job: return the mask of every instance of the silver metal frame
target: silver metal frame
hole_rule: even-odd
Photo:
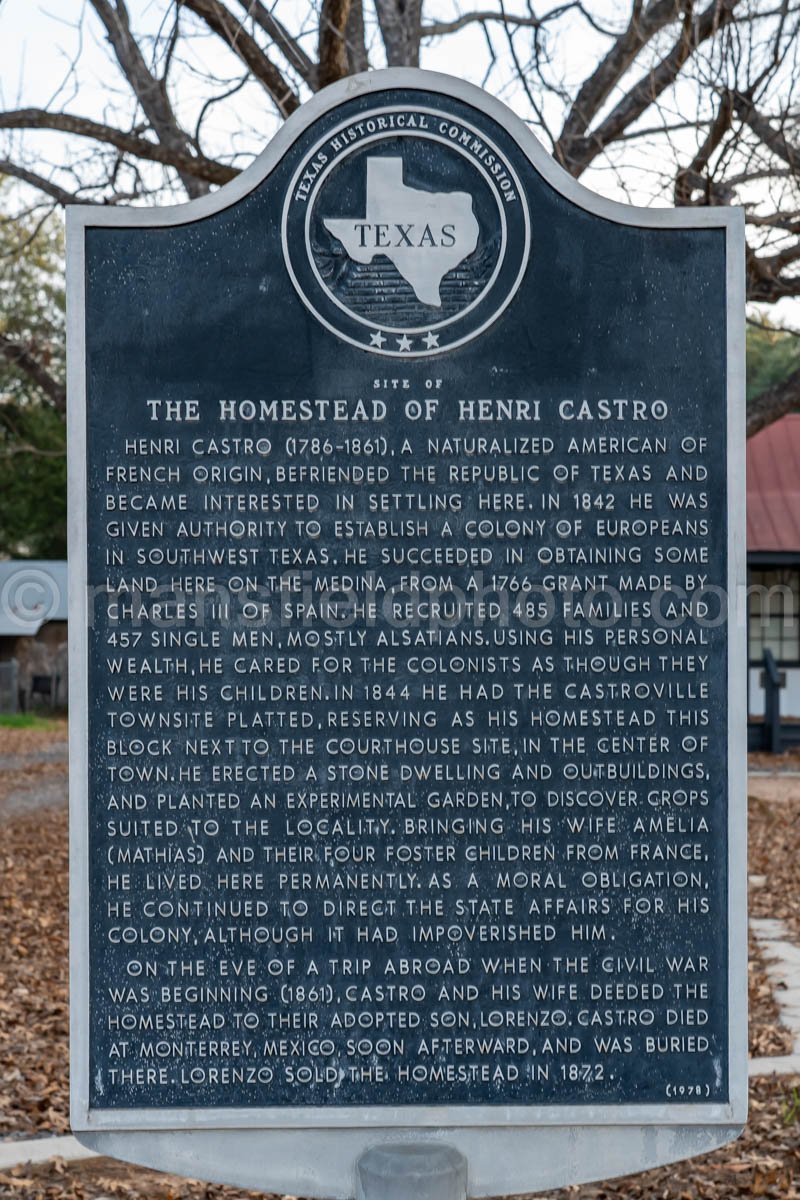
[[[619,224],[652,228],[724,228],[727,258],[728,470],[728,587],[731,617],[745,579],[744,474],[744,214],[742,209],[642,209],[606,200],[585,189],[554,162],[524,124],[502,104],[474,86],[446,75],[410,69],[388,69],[347,79],[314,96],[289,119],[250,168],[217,192],[182,205],[151,210],[76,206],[67,210],[70,667],[70,738],[71,1116],[73,1129],[84,1144],[125,1159],[232,1184],[320,1196],[348,1197],[354,1194],[353,1163],[366,1148],[385,1138],[442,1138],[469,1157],[471,1196],[527,1191],[623,1173],[703,1152],[736,1137],[747,1115],[746,786],[746,668],[744,642],[732,622],[728,641],[729,905],[729,1045],[730,1103],[573,1106],[379,1106],[336,1108],[192,1108],[105,1110],[89,1107],[89,1026],[87,589],[84,232],[87,227],[162,227],[189,223],[230,207],[260,184],[302,132],[325,113],[348,99],[400,88],[437,93],[470,103],[503,126],[546,182],[577,207]]]

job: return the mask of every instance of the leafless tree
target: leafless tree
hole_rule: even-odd
[[[48,107],[0,110],[0,172],[36,189],[49,204],[151,202],[176,187],[195,198],[235,177],[269,135],[310,94],[345,75],[385,64],[412,66],[445,60],[452,73],[459,73],[460,46],[478,34],[483,51],[484,81],[528,121],[564,168],[596,189],[644,201],[689,206],[744,204],[747,217],[747,297],[767,306],[800,294],[800,62],[800,0],[620,0],[616,14],[601,0],[548,0],[538,9],[532,0],[487,0],[478,8],[450,0],[156,0],[135,19],[124,0],[88,0],[80,31],[104,39],[116,73],[102,117],[79,112],[81,60],[76,58]],[[748,415],[749,434],[800,404],[800,371],[758,398]],[[37,147],[36,130],[60,135],[67,150],[49,162]]]

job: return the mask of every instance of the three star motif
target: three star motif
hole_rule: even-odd
[[[380,351],[389,339],[378,329],[370,334],[370,346]],[[402,336],[395,338],[399,353],[407,353],[411,351],[414,340],[404,333]],[[421,339],[427,350],[439,349],[439,335],[429,331]]]

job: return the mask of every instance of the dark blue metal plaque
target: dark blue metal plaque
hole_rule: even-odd
[[[90,1111],[444,1106],[581,1107],[637,1113],[733,1113],[732,972],[728,819],[730,698],[728,591],[734,572],[729,524],[730,227],[605,207],[536,168],[514,129],[457,94],[393,86],[343,98],[283,141],[280,155],[228,201],[166,221],[84,216],[87,656],[87,1102]]]

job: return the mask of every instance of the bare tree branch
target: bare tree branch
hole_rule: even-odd
[[[539,28],[544,20],[533,15],[527,16],[520,14],[507,14],[493,10],[479,10],[460,14],[457,18],[447,21],[429,22],[421,26],[421,38],[427,39],[456,33],[471,24],[479,23],[483,25],[490,23],[498,23],[523,27]]]
[[[419,66],[422,0],[374,0],[377,17],[386,51],[388,66]]]
[[[237,0],[248,14],[270,38],[289,64],[312,89],[317,89],[317,66],[305,52],[295,38],[291,36],[283,25],[265,6],[260,0]]]
[[[350,69],[352,73],[358,73],[368,70],[370,65],[366,45],[363,6],[363,0],[352,0],[346,31],[347,46]]]
[[[800,410],[800,368],[785,379],[773,385],[749,402],[747,411],[746,430],[748,438],[788,413]]]
[[[217,145],[220,135],[234,138],[236,162],[252,153],[263,128],[263,107],[241,108],[257,81],[282,117],[294,112],[303,96],[349,73],[368,69],[373,49],[391,65],[418,66],[421,46],[448,36],[455,57],[463,33],[483,36],[486,75],[531,124],[561,128],[553,153],[576,178],[593,164],[613,173],[615,185],[663,199],[671,196],[679,205],[745,204],[747,220],[747,297],[762,304],[800,295],[800,0],[630,0],[618,28],[608,28],[602,0],[532,0],[512,5],[500,0],[462,0],[443,16],[422,20],[423,0],[333,0],[283,0],[278,19],[275,0],[154,0],[156,34],[143,34],[131,26],[139,9],[128,0],[83,0],[108,40],[126,90],[109,87],[107,105],[94,120],[62,110],[79,105],[81,26],[65,79],[47,106],[0,113],[0,130],[9,131],[0,150],[0,171],[63,206],[77,202],[116,203],[174,189],[179,183],[193,197],[234,178],[237,168],[204,154],[200,144]],[[33,132],[48,129],[72,140],[57,170],[36,157]],[[762,424],[799,403],[797,378],[756,402]],[[574,81],[574,59],[565,52],[588,24],[593,31],[582,50],[595,55],[582,78]],[[244,65],[220,79],[215,64],[220,43]],[[28,354],[36,366],[35,348],[5,339],[1,356]],[[185,125],[179,97],[191,108],[191,126]]]
[[[349,71],[349,65],[346,41],[346,28],[350,13],[351,0],[323,0],[319,21],[318,86],[322,88],[345,77]]]
[[[216,105],[231,97],[241,90],[250,80],[249,72],[245,72],[241,78],[237,81],[225,92],[210,96],[203,104],[196,120],[195,129],[192,141],[198,152],[202,152],[200,143],[203,123],[209,111]]]
[[[760,255],[758,260],[762,271],[768,274],[772,274],[777,280],[783,270],[800,260],[800,242],[795,242],[773,255]],[[800,279],[793,282],[800,283]]]
[[[567,168],[576,178],[608,145],[613,142],[659,98],[675,81],[683,66],[702,43],[714,36],[732,20],[736,8],[743,0],[713,0],[695,20],[687,19],[677,40],[668,54],[625,95],[598,127],[587,135],[572,142],[568,154],[562,150]]]
[[[746,296],[749,301],[760,303],[774,303],[781,298],[800,296],[800,275],[780,275],[780,264],[771,263],[768,257],[756,254],[752,247],[748,245],[745,250],[746,272]]]
[[[783,230],[790,233],[800,233],[800,209],[784,212],[778,212],[767,214],[762,214],[751,212],[747,214],[747,221],[751,226],[760,227],[766,227]]]
[[[699,148],[688,168],[679,172],[676,178],[674,190],[675,203],[679,206],[691,205],[693,192],[698,188],[698,179],[704,190],[704,202],[709,205],[712,201],[712,184],[710,179],[704,179],[702,173],[708,166],[710,160],[730,128],[733,115],[733,101],[730,92],[726,90],[723,94],[717,115],[705,139]],[[722,199],[717,192],[714,199]],[[730,192],[726,198],[730,201]]]
[[[176,0],[181,6],[189,9],[202,19],[211,30],[219,36],[248,67],[254,76],[265,88],[283,117],[288,116],[299,107],[300,101],[298,95],[278,68],[260,48],[253,37],[245,31],[240,21],[218,0]]]
[[[635,0],[628,28],[614,43],[598,66],[581,87],[567,116],[557,143],[557,157],[569,169],[575,152],[574,147],[584,135],[614,88],[635,61],[637,56],[655,35],[679,17],[681,0],[651,0],[646,9],[642,10],[642,0]]]
[[[782,132],[773,128],[768,118],[758,112],[749,97],[737,95],[734,101],[736,115],[751,128],[761,142],[786,163],[794,173],[800,169],[800,152],[788,140]]]
[[[35,188],[54,199],[60,205],[65,206],[76,203],[91,203],[92,201],[83,198],[62,188],[54,182],[7,159],[0,159],[0,176],[7,176],[15,178]]]
[[[134,133],[130,133],[83,117],[65,113],[51,113],[42,109],[31,108],[0,113],[0,129],[51,129],[89,139],[112,146],[124,153],[165,165],[215,184],[224,184],[239,173],[236,169],[199,155],[175,152]]]
[[[66,411],[66,388],[56,380],[25,346],[4,334],[0,334],[0,354],[7,362],[23,371],[39,387],[45,392],[55,409],[63,415]]]
[[[191,154],[190,138],[179,126],[171,106],[164,81],[156,78],[148,69],[138,43],[131,31],[128,13],[124,0],[117,0],[114,5],[107,0],[91,0],[91,4],[105,27],[122,72],[131,87],[161,144],[170,151],[182,156]],[[208,193],[209,181],[179,169],[179,174],[190,199]]]
[[[546,134],[550,142],[551,151],[555,151],[555,141],[546,122],[543,110],[533,95],[521,63],[518,57],[511,26],[507,22],[504,26],[508,47],[516,72],[522,83],[531,108],[535,114],[540,127]],[[501,15],[505,16],[504,0],[500,0],[501,10]]]

